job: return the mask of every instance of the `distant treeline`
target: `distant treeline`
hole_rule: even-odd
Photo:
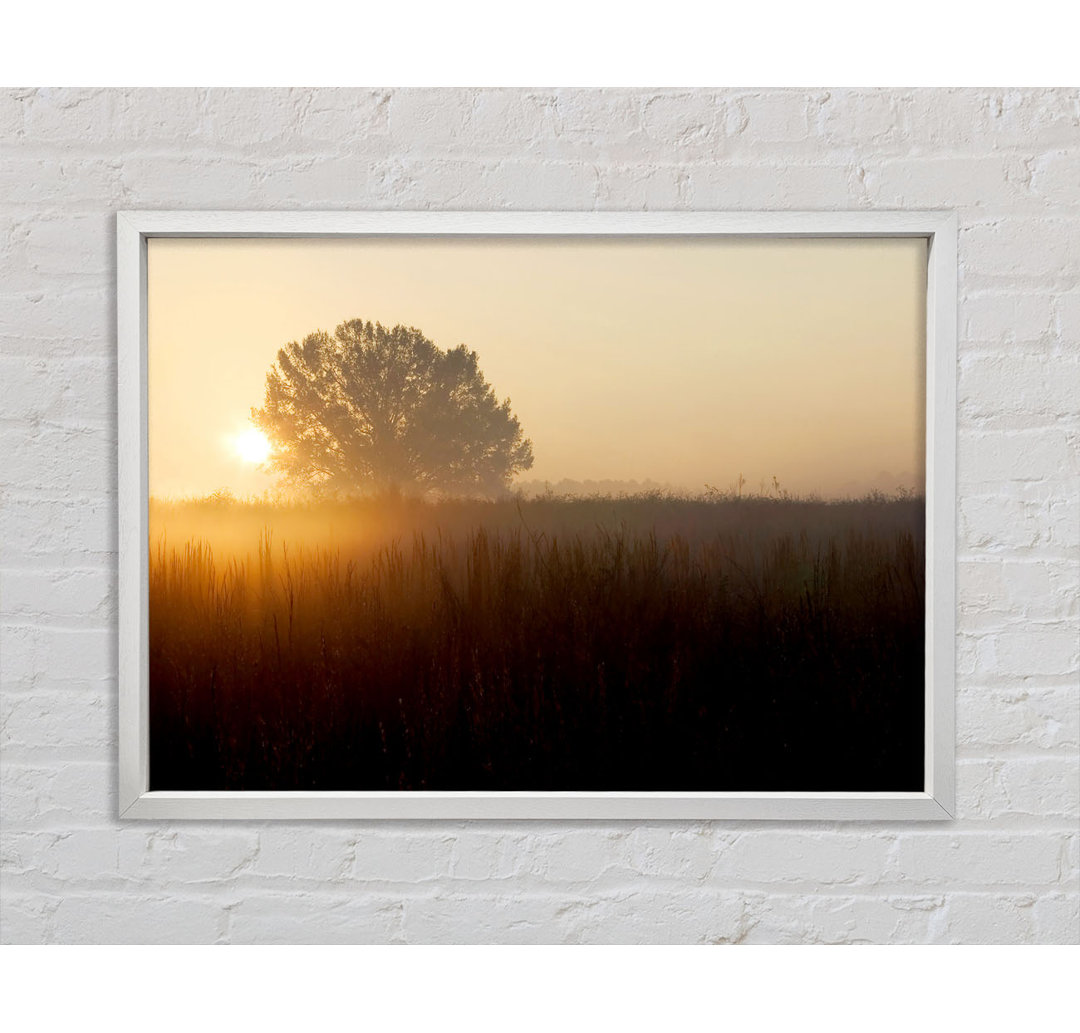
[[[688,495],[686,491],[666,482],[610,479],[596,479],[576,480],[563,478],[556,481],[538,480],[517,480],[512,486],[512,491],[528,498],[550,494],[573,497],[602,496],[633,496],[645,494]]]
[[[776,477],[753,482],[741,476],[725,486],[706,484],[699,489],[693,490],[666,482],[610,479],[591,479],[579,480],[563,478],[556,481],[518,479],[512,486],[512,492],[527,498],[548,495],[567,497],[662,495],[689,498],[705,497],[716,498],[760,497],[779,498],[802,498],[812,501],[825,501],[824,497],[815,493],[790,492]],[[849,482],[832,499],[847,501],[868,497],[909,498],[918,493],[904,485],[912,483],[911,474],[903,474],[898,479],[883,471],[870,486],[860,487],[856,481]]]

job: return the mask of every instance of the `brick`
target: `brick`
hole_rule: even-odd
[[[742,942],[753,944],[930,943],[945,905],[944,895],[863,897],[857,896],[791,894],[787,895],[770,895],[751,905],[748,933]]]
[[[43,356],[2,354],[0,358],[0,379],[13,400],[3,413],[6,420],[16,419],[31,422],[43,419],[70,424],[98,419],[103,415],[113,415],[116,410],[116,372],[114,364],[96,357],[59,358]]]
[[[236,944],[379,944],[404,942],[402,932],[403,901],[395,894],[366,894],[362,897],[339,893],[302,893],[294,892],[247,894],[229,909],[228,942]]]
[[[440,91],[424,89],[405,89],[392,92],[388,102],[388,121],[390,136],[396,141],[418,147],[418,154],[430,153],[446,157],[446,149],[466,134],[465,127],[472,115],[473,99],[468,91]]]
[[[80,628],[6,624],[0,631],[3,645],[5,681],[24,679],[54,685],[67,681],[75,683],[115,677],[115,631],[102,627]]]
[[[656,166],[645,169],[622,166],[601,168],[598,201],[598,207],[602,209],[627,210],[667,210],[684,207],[683,190],[684,182],[678,165]]]
[[[1060,833],[1016,834],[930,832],[915,833],[900,833],[888,875],[902,883],[914,882],[923,887],[949,886],[961,883],[968,887],[987,885],[1007,887],[1052,885],[1057,882],[1061,870],[1062,840]]]
[[[428,882],[448,874],[453,843],[452,837],[444,832],[433,834],[419,830],[389,834],[380,830],[357,836],[352,861],[347,868],[347,879],[365,882],[414,883]]]
[[[16,145],[6,149],[4,160],[0,165],[0,203],[11,206],[40,208],[51,206],[61,197],[67,209],[87,208],[92,209],[117,201],[120,191],[121,160],[65,156],[49,157],[25,153]]]
[[[724,851],[736,837],[716,836],[708,825],[685,828],[665,826],[644,826],[634,829],[627,838],[630,870],[645,876],[674,876],[680,879],[698,882],[711,878]]]
[[[26,103],[34,91],[29,89],[9,89],[0,90],[0,136],[13,145],[23,135],[23,126]]]
[[[0,769],[0,782],[3,788],[5,822],[15,827],[54,829],[61,826],[69,828],[76,823],[86,826],[102,823],[116,816],[116,799],[108,775],[110,764],[97,762],[80,762],[32,764],[13,763],[6,761]]]
[[[218,148],[247,150],[254,146],[283,145],[291,147],[299,142],[303,110],[309,99],[309,90],[277,88],[269,89],[243,88],[208,92],[206,103],[206,116],[201,123]]]
[[[728,150],[728,139],[746,130],[751,118],[742,101],[728,102],[714,94],[702,91],[680,92],[658,94],[647,99],[641,108],[641,124],[646,140],[654,142],[654,147],[669,158],[692,161],[712,158]],[[764,111],[760,121],[765,122]]]
[[[1010,354],[972,356],[960,362],[958,389],[961,413],[970,420],[999,426],[1011,416],[1031,414],[1065,418],[1080,418],[1080,351],[1052,351],[1046,349],[1024,353],[1014,350]]]
[[[779,830],[775,832],[746,832],[729,845],[721,848],[712,877],[730,884],[763,884],[812,883],[824,885],[841,885],[871,883],[880,878],[892,847],[891,837],[880,835],[832,835],[820,832],[800,833]]]
[[[563,897],[511,890],[497,895],[480,892],[468,894],[446,893],[404,896],[402,902],[401,934],[405,942],[458,944],[477,943],[523,943],[571,942],[574,934],[565,930],[572,925],[577,908],[588,906],[574,897]]]
[[[0,892],[0,909],[4,918],[0,925],[0,943],[7,944],[33,945],[53,943],[57,942],[53,926],[53,916],[60,903],[59,898],[34,892],[16,892],[6,885]]]
[[[389,129],[389,110],[392,93],[383,89],[371,91],[324,89],[310,91],[301,108],[300,117],[300,135],[309,151],[316,145],[330,148],[331,152],[347,149],[350,154],[370,155],[374,150],[381,154],[388,154],[393,152]]]
[[[831,90],[823,93],[816,101],[814,115],[815,135],[827,144],[843,148],[884,148],[898,147],[905,141],[909,122],[900,116],[901,99],[889,91],[867,90]]]
[[[52,836],[39,838],[45,842],[43,848],[37,851],[33,859],[35,873],[57,880],[79,881],[87,877],[84,873],[92,873],[92,878],[103,883],[111,882],[118,884],[118,866],[119,844],[115,830],[108,828],[90,828],[63,832]]]
[[[6,457],[0,473],[0,487],[23,491],[54,492],[58,494],[103,494],[116,489],[116,432],[114,428],[98,425],[63,426],[36,424],[29,432],[17,433],[9,424],[0,424],[0,449]]]
[[[27,228],[26,257],[31,270],[44,276],[53,275],[69,276],[73,274],[97,276],[103,275],[114,267],[115,229],[115,216],[111,212],[34,219]]]
[[[971,633],[998,630],[1011,623],[1031,620],[1045,622],[1076,618],[1080,601],[1080,576],[1074,566],[1066,560],[1037,561],[995,558],[960,560],[957,569],[958,612],[961,630]]]
[[[1052,299],[1052,305],[1056,332],[1061,335],[1065,342],[1075,347],[1080,340],[1080,289],[1067,292],[1057,292]]]
[[[1080,708],[1076,707],[1075,690],[1071,685],[1048,686],[996,687],[992,688],[964,684],[957,695],[957,740],[961,748],[993,753],[1005,747],[1032,747],[1040,749],[1080,748]]]
[[[112,754],[116,746],[116,714],[112,699],[115,689],[108,683],[75,683],[65,691],[35,689],[31,681],[26,692],[11,691],[11,683],[0,699],[0,741],[7,757],[16,760],[20,752],[35,751],[71,759],[102,759]],[[105,694],[105,685],[109,685],[109,698]]]
[[[469,834],[456,837],[452,848],[450,875],[452,879],[470,882],[511,879],[527,873],[527,866],[538,867],[535,836],[516,830],[510,830],[500,827],[490,831],[486,823],[470,827]]]
[[[12,617],[26,619],[44,613],[56,618],[110,617],[115,609],[115,575],[102,569],[66,570],[35,570],[24,569],[4,571],[5,608]]]
[[[525,153],[540,160],[548,159],[572,160],[595,155],[595,148],[571,140],[563,131],[563,119],[559,109],[559,95],[557,91],[493,89],[480,92],[474,97],[469,124],[469,140],[479,156],[486,157],[522,157]],[[497,135],[483,131],[483,127],[499,123],[505,130]]]
[[[1077,184],[1080,179],[1080,155],[1076,147],[1076,138],[1074,137],[1072,148],[1059,150],[1041,154],[1031,160],[1031,193],[1037,197],[1044,199],[1047,205],[1078,206]],[[1080,129],[1076,135],[1080,138]]]
[[[1035,899],[1033,895],[1005,896],[958,893],[949,897],[944,927],[937,942],[960,944],[1009,944],[1028,943],[1034,940],[1033,906]]]
[[[596,167],[589,163],[550,162],[539,170],[522,161],[505,161],[483,168],[470,170],[464,163],[459,163],[453,181],[460,185],[460,191],[447,190],[453,208],[490,207],[494,209],[517,208],[541,210],[555,208],[570,210],[590,209],[596,205],[599,177]],[[408,189],[402,192],[401,199],[418,203],[426,178],[419,175],[419,168],[409,165]],[[441,174],[437,172],[435,191]]]
[[[238,209],[256,208],[265,203],[260,197],[259,180],[262,162],[249,151],[241,151],[235,154],[193,153],[135,154],[124,162],[121,173],[122,200],[125,208],[189,209],[233,207]]]
[[[825,165],[778,162],[774,165],[713,163],[687,166],[688,196],[692,208],[725,210],[843,208],[860,206],[863,190],[856,168],[846,164]]]
[[[102,139],[112,121],[118,92],[104,89],[64,89],[43,88],[34,91],[21,101],[23,109],[23,130],[21,138],[26,146],[38,149],[60,145],[86,146]]]
[[[977,157],[906,157],[874,163],[867,171],[865,181],[868,194],[875,204],[887,207],[948,207],[963,208],[1006,203],[1026,193],[1025,188],[1015,182],[1016,168],[1014,161],[1005,156],[991,154]],[[952,184],[952,193],[945,189],[944,184]]]
[[[260,847],[257,831],[249,825],[231,825],[209,830],[201,828],[185,826],[179,829],[149,829],[139,823],[124,827],[113,835],[117,842],[119,871],[125,880],[134,884],[145,882],[157,886],[164,884],[185,887],[190,885],[228,883],[250,869]]]
[[[71,344],[73,353],[104,355],[106,351],[104,341],[108,338],[108,348],[115,356],[115,330],[111,328],[115,310],[115,286],[77,286],[64,289],[58,277],[34,290],[0,293],[0,338],[29,342],[38,339],[58,339]],[[25,349],[31,348],[29,343],[20,346]]]
[[[204,944],[217,942],[224,930],[228,914],[223,902],[191,895],[166,895],[114,892],[95,894],[66,894],[51,917],[57,943],[73,944]]]
[[[1044,283],[1075,286],[1080,270],[1080,246],[1076,243],[1080,233],[1080,218],[1014,218],[961,226],[959,244],[961,262],[965,276],[1006,280],[1010,285],[1020,281],[1040,281]]]
[[[552,149],[552,157],[562,157],[564,152],[568,160],[594,160],[598,158],[613,161],[630,161],[638,164],[645,145],[642,110],[649,98],[657,94],[643,95],[635,91],[613,90],[597,94],[592,91],[571,90],[556,92],[551,100],[556,129],[541,145]]]
[[[1010,347],[1016,342],[1036,341],[1053,331],[1053,308],[1060,297],[1044,291],[1019,292],[1002,290],[977,294],[962,299],[961,308],[962,315],[961,334],[965,344],[1001,343]]]
[[[1080,757],[1074,755],[1057,758],[1044,758],[1020,759],[1004,763],[999,774],[1003,809],[1011,814],[1020,814],[1064,820],[1075,824],[1080,818]]]
[[[536,845],[540,867],[545,883],[589,883],[613,869],[624,870],[629,867],[629,853],[626,835],[620,831],[604,830],[598,835],[588,830],[573,828],[548,837]]]
[[[357,834],[352,830],[325,829],[317,839],[297,838],[294,828],[269,826],[259,832],[257,852],[251,866],[252,875],[262,879],[311,880],[322,882],[340,882],[348,876],[354,862]]]
[[[958,500],[959,550],[976,550],[981,554],[1020,550],[1038,550],[1037,554],[1052,550],[1064,552],[1080,545],[1080,501],[1075,496],[1055,490],[1044,482],[1020,483],[1009,484],[1007,493],[1002,485],[992,492],[964,490]]]
[[[746,896],[742,893],[683,884],[667,891],[647,886],[628,888],[617,894],[608,893],[588,901],[587,905],[568,909],[560,918],[560,941],[574,943],[627,944],[737,943],[745,939],[751,927]]]
[[[105,501],[104,497],[63,496],[64,492],[54,492],[54,498],[15,497],[6,499],[4,510],[4,545],[3,560],[5,567],[40,566],[43,561],[55,566],[84,565],[95,560],[114,563],[117,546],[116,500]]]
[[[1042,429],[1007,432],[959,432],[957,444],[957,465],[959,486],[963,492],[968,486],[1047,480],[1067,476],[1074,476],[1080,464],[1080,457],[1064,426],[1058,425]]]
[[[136,91],[117,91],[110,121],[110,135],[114,141],[128,145],[125,149],[156,145],[176,146],[186,141],[189,146],[194,141],[212,142],[214,137],[208,126],[209,116],[208,91],[192,89],[145,89]]]
[[[941,149],[990,150],[1013,149],[1026,153],[1075,143],[1078,129],[1078,101],[1075,91],[1064,89],[1030,90],[1000,89],[956,89],[945,91],[918,88],[899,100],[897,106],[903,116],[910,146],[926,151]]]
[[[958,797],[962,802],[961,816],[996,821],[1011,818],[1042,818],[1061,824],[1075,822],[1080,815],[1080,762],[1074,757],[1022,757],[1001,759],[960,760],[957,773]]]
[[[740,128],[741,138],[756,145],[760,144],[781,143],[787,145],[798,144],[808,139],[811,131],[811,115],[819,110],[813,98],[802,91],[788,90],[748,94],[739,99],[739,110],[745,113],[745,123]]]
[[[306,155],[271,159],[261,163],[254,180],[252,189],[270,206],[281,204],[338,207],[365,207],[345,199],[366,197],[375,193],[385,165],[351,157],[339,158],[311,157]]]
[[[1080,942],[1080,892],[1073,891],[1069,893],[1058,893],[1041,895],[1036,900],[1032,909],[1035,932],[1035,942],[1042,944],[1060,944],[1075,945]]]
[[[983,638],[980,643],[980,668],[985,670],[991,667],[999,673],[1021,676],[1068,676],[1075,673],[1080,655],[1080,646],[1073,626],[1063,622],[1060,627],[1005,632]]]

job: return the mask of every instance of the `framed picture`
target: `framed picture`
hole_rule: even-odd
[[[953,812],[956,218],[944,212],[743,213],[126,212],[118,214],[120,814],[126,818],[265,818],[946,819]]]

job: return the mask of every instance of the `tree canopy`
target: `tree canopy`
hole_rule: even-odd
[[[264,406],[252,410],[252,419],[274,444],[271,464],[290,484],[348,492],[397,491],[421,493],[494,495],[508,488],[512,475],[533,466],[532,449],[506,399],[500,403],[481,371],[477,354],[463,345],[443,351],[415,328],[352,320],[340,324],[332,335],[320,330],[282,348],[267,375]]]

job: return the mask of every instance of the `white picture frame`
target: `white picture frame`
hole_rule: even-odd
[[[706,819],[919,821],[951,819],[955,810],[954,745],[956,440],[957,218],[954,213],[937,211],[783,212],[332,212],[122,211],[117,214],[118,460],[119,519],[119,816],[124,819],[604,819],[609,820]],[[153,237],[360,237],[368,235],[470,235],[568,236],[625,234],[792,238],[823,237],[922,237],[928,241],[926,351],[926,619],[924,788],[919,792],[889,793],[802,792],[430,792],[416,791],[260,792],[150,791],[149,786],[147,327],[147,240]]]

